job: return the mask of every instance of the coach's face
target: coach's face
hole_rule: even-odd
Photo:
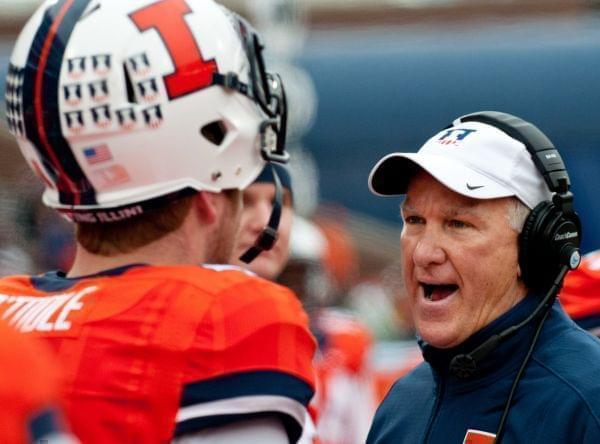
[[[524,297],[526,292],[518,277],[517,233],[509,226],[507,211],[508,198],[485,200],[471,199],[451,191],[425,172],[420,172],[414,176],[409,185],[406,199],[402,206],[404,225],[401,237],[403,268],[407,289],[411,298],[416,328],[422,339],[437,348],[449,348],[457,345],[504,313]]]

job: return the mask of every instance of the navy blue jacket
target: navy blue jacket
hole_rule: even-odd
[[[471,351],[489,337],[525,319],[534,309],[540,299],[531,295],[456,348],[443,350],[425,344],[421,345],[425,362],[395,383],[377,412],[367,440],[368,444],[399,443],[463,444],[468,429],[495,433],[514,378],[531,342],[536,322],[530,323],[500,345],[478,365],[478,374],[466,379],[460,379],[449,371],[450,359],[457,354]],[[518,386],[507,421],[502,443],[548,444],[553,443],[600,444],[600,340],[582,330],[569,319],[556,301],[544,325],[528,366]]]

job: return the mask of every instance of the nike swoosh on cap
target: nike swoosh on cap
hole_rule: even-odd
[[[483,187],[485,186],[472,186],[467,183],[466,185],[469,190],[475,190]]]

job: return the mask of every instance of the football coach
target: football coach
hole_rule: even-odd
[[[581,227],[574,208],[568,175],[558,151],[537,127],[512,115],[496,112],[479,112],[461,117],[426,142],[417,153],[391,153],[380,160],[372,170],[368,183],[375,194],[385,196],[406,195],[400,209],[404,224],[401,236],[403,271],[424,359],[423,363],[395,384],[379,408],[367,439],[368,444],[397,443],[459,444],[464,443],[600,443],[600,341],[576,326],[565,314],[556,298],[567,270],[578,267]]]

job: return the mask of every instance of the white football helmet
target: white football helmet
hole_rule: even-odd
[[[46,185],[43,201],[79,222],[106,222],[136,215],[179,196],[203,190],[243,189],[254,181],[267,161],[287,161],[284,149],[286,118],[285,96],[279,76],[266,73],[261,52],[263,48],[257,35],[245,21],[211,0],[46,0],[30,19],[19,36],[11,58],[7,79],[6,96],[8,124],[30,166]]]

